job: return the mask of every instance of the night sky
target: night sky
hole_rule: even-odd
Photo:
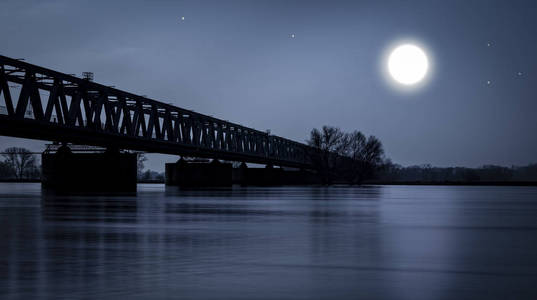
[[[95,72],[95,81],[217,117],[304,142],[312,128],[327,124],[379,137],[385,146],[387,156],[397,163],[407,165],[428,163],[439,166],[521,165],[537,161],[537,1],[273,1],[36,1],[0,0],[0,54],[68,73]],[[424,47],[432,65],[426,84],[410,91],[397,90],[383,74],[384,55],[396,42],[410,39]],[[0,137],[1,148],[21,144],[34,150],[43,150],[43,143]],[[163,170],[162,161],[176,158],[160,156],[150,161],[149,168]]]

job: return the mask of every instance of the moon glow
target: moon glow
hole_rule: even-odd
[[[411,44],[404,44],[396,47],[390,53],[388,60],[388,71],[392,78],[398,83],[408,86],[416,84],[423,80],[427,74],[429,67],[429,61],[425,52],[418,46]]]

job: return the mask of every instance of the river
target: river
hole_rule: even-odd
[[[154,184],[139,185],[137,196],[59,196],[43,195],[39,183],[0,183],[0,299],[190,299],[537,299],[537,187],[447,186],[284,187],[263,188],[259,187],[201,190],[181,190]]]

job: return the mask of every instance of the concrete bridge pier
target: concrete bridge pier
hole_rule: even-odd
[[[284,184],[282,180],[283,169],[279,168],[274,168],[273,164],[268,164],[263,168],[250,168],[243,162],[238,169],[234,170],[235,174],[234,178],[234,182],[242,185],[243,186],[276,186]]]
[[[239,168],[233,169],[233,182],[245,186],[271,186],[294,185],[307,185],[320,184],[321,181],[318,175],[311,171],[300,169],[291,169],[275,168],[272,164],[268,164],[263,168],[248,168],[246,164],[242,163]]]
[[[136,193],[137,173],[137,154],[133,153],[123,153],[116,149],[108,149],[104,152],[80,153],[73,152],[67,145],[63,145],[55,152],[44,152],[42,155],[42,189],[58,193],[79,194],[127,194]]]
[[[300,185],[321,184],[319,177],[314,173],[306,170],[275,168],[273,164],[269,163],[263,168],[250,168],[244,162],[237,168],[232,168],[232,163],[224,163],[214,160],[212,162],[204,161],[187,161],[182,158],[175,163],[167,163],[165,171],[166,177],[166,185],[172,186],[189,187],[228,187],[234,184],[239,184],[243,186],[270,186],[293,185]]]
[[[229,163],[223,163],[215,159],[210,162],[205,162],[187,161],[182,158],[175,163],[168,163],[165,165],[166,185],[185,187],[228,187],[232,185],[232,165]]]

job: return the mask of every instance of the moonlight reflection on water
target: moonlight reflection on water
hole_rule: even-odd
[[[117,299],[118,295],[133,299],[165,299],[178,297],[184,299],[357,299],[418,299],[499,297],[530,298],[536,296],[537,264],[537,187],[406,186],[240,188],[184,191],[159,185],[140,185],[137,197],[54,197],[42,195],[39,184],[0,184],[0,216],[2,240],[0,250],[0,298],[80,298]]]

